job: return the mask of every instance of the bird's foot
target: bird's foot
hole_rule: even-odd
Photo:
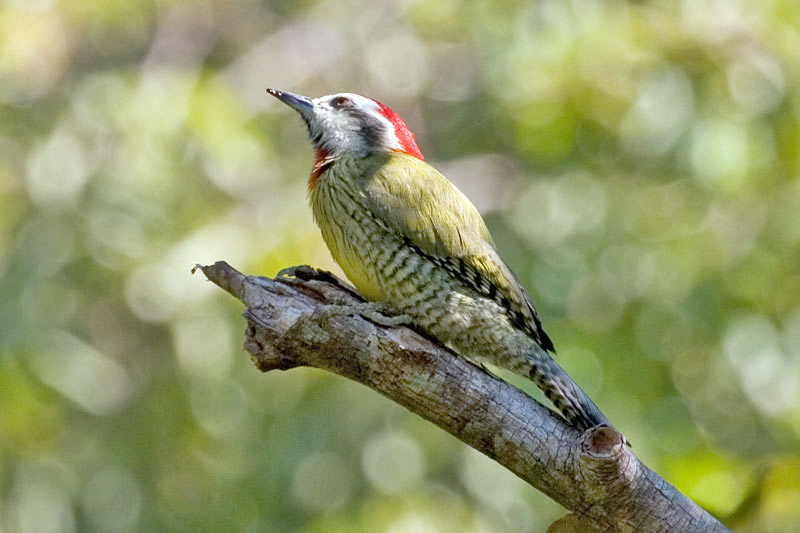
[[[412,320],[410,316],[402,314],[397,314],[393,308],[385,303],[381,302],[360,302],[355,304],[338,305],[336,304],[327,306],[322,312],[317,315],[323,318],[328,318],[341,315],[346,315],[350,316],[359,315],[379,325],[387,327],[392,327],[412,324]]]
[[[275,277],[276,280],[291,283],[296,282],[315,281],[319,281],[330,284],[348,293],[358,299],[363,301],[363,297],[357,292],[355,288],[329,271],[314,268],[308,265],[300,265],[285,268],[279,271]]]
[[[329,282],[331,278],[339,280],[334,275],[327,271],[314,268],[308,265],[298,265],[287,267],[279,271],[275,277],[277,279],[298,279],[304,281],[315,279]]]

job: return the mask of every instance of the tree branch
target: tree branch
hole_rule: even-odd
[[[557,415],[516,388],[406,327],[384,325],[359,314],[365,305],[357,293],[329,273],[302,266],[294,270],[295,279],[245,276],[222,261],[210,266],[198,266],[210,280],[242,301],[248,307],[244,314],[248,321],[245,345],[257,367],[263,371],[308,366],[324,369],[364,384],[428,420],[493,459],[574,513],[550,527],[554,531],[586,531],[588,527],[606,531],[689,532],[725,532],[724,526],[638,460],[617,431],[603,426],[580,433]]]

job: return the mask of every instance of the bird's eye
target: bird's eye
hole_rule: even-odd
[[[339,96],[331,100],[330,104],[333,108],[338,109],[350,106],[352,102],[349,98],[343,96]]]

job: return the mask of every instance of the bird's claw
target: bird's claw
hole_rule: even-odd
[[[297,266],[292,266],[284,268],[277,273],[276,279],[298,279],[306,281],[310,279],[316,279],[316,274],[323,272],[313,268],[308,265],[299,265]]]
[[[330,305],[317,315],[324,319],[341,315],[348,315],[350,316],[359,315],[368,320],[382,326],[389,327],[394,327],[402,325],[409,325],[413,322],[408,315],[396,314],[392,308],[386,304],[381,302],[359,302],[354,304],[336,305]]]

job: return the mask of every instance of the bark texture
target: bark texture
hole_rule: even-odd
[[[263,278],[243,275],[222,261],[209,266],[197,266],[210,280],[245,303],[248,325],[244,344],[256,366],[263,371],[308,366],[324,369],[364,384],[433,423],[493,459],[574,513],[552,525],[550,531],[681,532],[728,532],[722,524],[639,461],[616,430],[602,426],[580,433],[524,392],[457,356],[442,346],[383,315],[362,300],[354,290],[329,273],[302,266],[291,270],[294,277]]]

